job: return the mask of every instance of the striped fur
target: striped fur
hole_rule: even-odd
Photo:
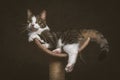
[[[79,31],[77,30],[69,30],[62,32],[56,32],[44,31],[41,35],[42,39],[53,45],[54,45],[54,49],[56,47],[58,39],[61,38],[62,39],[62,43],[67,44],[77,43],[83,40],[88,38],[89,36],[91,38],[91,42],[95,42],[101,46],[99,47],[103,50],[107,51],[108,52],[109,51],[109,47],[107,39],[102,35],[104,34],[102,34],[96,30],[90,29],[84,29]]]
[[[82,41],[84,41],[89,37],[91,41],[94,41],[100,45],[100,47],[103,51],[107,51],[108,53],[109,49],[108,43],[107,41],[101,33],[95,30],[90,29],[76,30],[68,30],[60,32],[51,32],[49,28],[46,23],[46,13],[45,9],[39,16],[34,16],[30,10],[28,10],[28,27],[27,27],[29,34],[28,32],[29,37],[29,41],[33,41],[36,37],[43,45],[47,45],[44,47],[49,48],[56,54],[57,53],[61,53],[63,51],[67,53],[68,55],[68,62],[65,68],[66,72],[70,72],[72,71],[74,66],[76,62],[77,56],[79,51],[79,47],[82,45]]]
[[[94,41],[99,44],[101,49],[107,51],[108,52],[109,51],[109,47],[107,39],[102,35],[104,34],[102,34],[96,30],[90,29],[82,29],[84,30],[80,30],[81,35],[85,38],[86,38],[90,37],[92,42],[93,41]]]

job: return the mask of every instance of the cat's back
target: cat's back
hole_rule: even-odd
[[[58,33],[59,38],[61,39],[64,44],[67,44],[78,43],[79,41],[80,32],[77,30],[73,30],[67,29],[69,30],[65,30],[63,31]]]

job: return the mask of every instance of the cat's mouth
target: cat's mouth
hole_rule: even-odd
[[[28,31],[37,31],[39,29],[33,25],[31,25],[28,29]]]
[[[32,26],[31,29],[33,31],[37,31],[39,29],[34,27],[36,26]]]

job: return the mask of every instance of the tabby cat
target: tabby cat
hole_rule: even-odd
[[[80,41],[89,37],[91,41],[95,41],[96,42],[100,45],[101,49],[107,51],[107,52],[109,51],[108,46],[109,48],[108,43],[107,41],[102,34],[95,30],[90,29],[78,30],[69,30],[62,32],[51,32],[50,28],[47,26],[46,21],[46,11],[44,10],[38,15],[37,16],[33,15],[33,14],[29,9],[27,12],[28,19],[27,20],[28,24],[27,27],[28,33],[29,39],[28,37],[29,42],[33,41],[36,38],[47,48],[51,49],[55,54],[58,54],[64,51],[65,52],[68,54],[68,63],[65,68],[66,72],[71,72],[73,69],[74,65],[76,62],[77,57],[79,50],[80,45],[81,47]]]

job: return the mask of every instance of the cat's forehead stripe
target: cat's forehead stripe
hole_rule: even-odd
[[[36,22],[36,17],[34,15],[32,18],[32,22]]]

